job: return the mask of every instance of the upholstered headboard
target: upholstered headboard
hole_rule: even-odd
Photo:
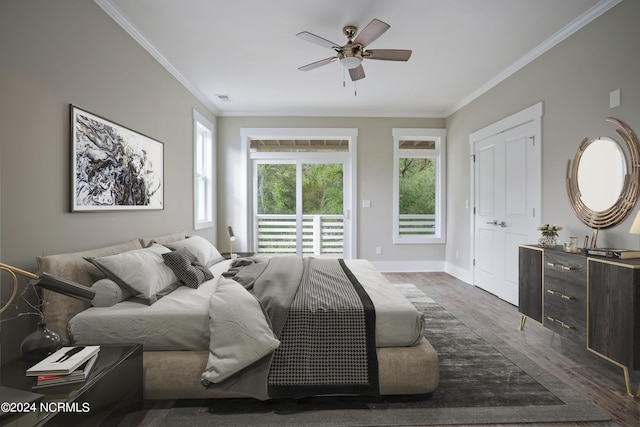
[[[152,238],[141,238],[115,245],[86,251],[37,257],[38,267],[40,271],[64,278],[89,287],[96,281],[106,276],[99,269],[85,259],[85,257],[102,257],[142,248],[152,241],[162,244],[174,242],[186,238],[185,231]],[[64,344],[68,344],[70,340],[67,329],[67,324],[73,316],[89,307],[88,303],[51,291],[43,289],[43,311],[47,327],[60,335]]]

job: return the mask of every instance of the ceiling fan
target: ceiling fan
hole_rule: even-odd
[[[412,50],[394,49],[372,49],[364,50],[367,46],[377,39],[390,28],[390,25],[378,19],[374,19],[356,36],[358,29],[352,25],[348,25],[343,28],[343,34],[348,40],[346,44],[342,46],[306,31],[300,32],[296,36],[313,43],[332,49],[336,52],[336,56],[331,57],[299,67],[299,70],[306,71],[314,69],[332,62],[338,61],[344,68],[348,69],[352,81],[356,81],[365,77],[362,61],[368,59],[394,61],[408,61],[412,53]]]

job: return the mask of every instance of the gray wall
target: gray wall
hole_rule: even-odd
[[[91,0],[1,0],[0,9],[0,201],[2,208],[0,226],[2,262],[35,271],[35,257],[39,255],[89,249],[128,240],[140,236],[150,236],[181,230],[193,233],[192,181],[192,109],[195,108],[215,123],[215,117]],[[164,142],[165,168],[165,210],[107,213],[69,213],[70,166],[69,137],[69,107],[71,103]],[[24,325],[23,318],[2,323],[2,358],[14,356],[25,331],[33,325]],[[214,228],[197,233],[212,241],[216,239]]]
[[[191,110],[195,108],[215,122],[216,118],[97,6],[87,0],[1,0],[0,9],[0,250],[4,262],[35,271],[35,255],[87,249],[115,243],[142,235],[154,235],[183,229],[192,234],[192,189]],[[218,227],[224,227],[233,213],[230,209],[237,173],[240,127],[358,127],[358,205],[363,198],[373,201],[371,209],[359,209],[357,255],[376,261],[413,260],[447,261],[448,269],[464,275],[470,268],[470,222],[465,202],[470,199],[468,134],[540,101],[544,101],[543,136],[543,211],[541,221],[566,225],[560,240],[570,235],[582,236],[590,232],[574,217],[565,195],[564,172],[566,160],[572,158],[580,141],[586,136],[611,135],[613,128],[603,120],[610,115],[626,121],[639,134],[640,123],[640,28],[636,22],[640,12],[640,1],[625,1],[478,99],[446,119],[448,152],[448,216],[447,245],[391,245],[392,152],[392,127],[444,127],[445,119],[222,117],[217,122],[218,152]],[[69,191],[68,105],[72,103],[157,139],[165,143],[165,211],[116,213],[68,213]],[[19,320],[3,323],[2,356],[16,354],[18,344],[30,326]],[[631,218],[619,227],[601,233],[601,244],[639,248],[640,238],[628,235]],[[608,93],[619,87],[622,91],[622,106],[609,110]],[[200,234],[226,248],[225,234],[206,229]],[[374,247],[383,246],[383,256],[375,256]]]
[[[218,117],[218,228],[234,223],[233,200],[240,191],[238,173],[243,173],[239,167],[241,154],[240,128],[280,127],[303,128],[358,128],[357,167],[357,198],[355,202],[358,207],[357,230],[358,240],[356,244],[358,257],[368,259],[375,262],[394,261],[444,261],[445,246],[441,244],[431,245],[393,245],[392,240],[392,197],[393,145],[392,128],[410,127],[419,128],[443,128],[445,119],[392,118],[296,117]],[[219,248],[228,248],[228,242],[225,234],[219,233]],[[371,208],[361,209],[363,199],[371,200]],[[376,255],[374,249],[382,246],[382,255]]]
[[[636,134],[640,134],[640,27],[637,22],[640,12],[640,1],[625,1],[594,21],[476,100],[447,118],[449,172],[447,265],[449,270],[470,272],[470,228],[469,211],[465,207],[465,200],[470,200],[469,134],[540,101],[544,102],[542,161],[542,210],[541,223],[556,223],[566,226],[560,233],[560,241],[567,241],[569,236],[580,236],[579,244],[591,231],[576,218],[569,204],[565,188],[565,169],[567,160],[572,159],[583,138],[604,135],[614,137],[615,126],[605,122],[606,117],[613,116],[628,123]],[[617,227],[600,232],[599,246],[612,246],[640,249],[640,237],[628,233],[638,207],[629,218]],[[621,88],[622,106],[609,109],[609,92]]]

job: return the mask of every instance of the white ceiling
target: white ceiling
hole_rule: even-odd
[[[321,0],[94,0],[103,9],[216,114],[224,116],[290,116],[445,117],[463,106],[622,0]],[[392,27],[368,47],[377,49],[392,48],[414,50],[409,62],[364,60],[366,78],[354,85],[346,73],[346,86],[343,88],[343,70],[337,62],[306,72],[299,71],[297,67],[335,55],[333,51],[297,38],[296,34],[305,30],[342,45],[346,42],[341,29],[348,24],[363,28],[374,17],[386,22]],[[229,103],[218,100],[220,94],[229,95]]]

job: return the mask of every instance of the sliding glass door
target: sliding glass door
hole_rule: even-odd
[[[345,163],[333,161],[330,155],[314,156],[307,154],[301,159],[272,158],[254,161],[254,233],[257,253],[267,255],[290,255],[324,257],[344,257],[345,237],[345,212],[350,212],[345,207]]]

